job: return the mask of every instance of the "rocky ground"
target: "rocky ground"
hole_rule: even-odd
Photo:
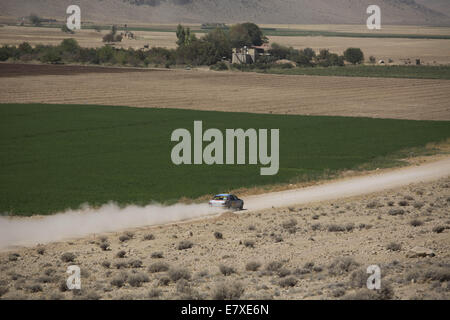
[[[330,202],[313,203],[306,206],[273,209],[252,213],[227,213],[213,219],[113,233],[29,248],[17,248],[13,251],[0,253],[0,299],[450,299],[450,177],[431,183],[421,183],[376,194]],[[67,268],[70,264],[81,267],[81,290],[66,290]],[[368,265],[378,265],[381,270],[381,289],[373,291],[366,288]]]

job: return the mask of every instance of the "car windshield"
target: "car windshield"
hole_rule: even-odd
[[[226,200],[229,198],[226,196],[220,196],[218,195],[214,197],[213,200]]]

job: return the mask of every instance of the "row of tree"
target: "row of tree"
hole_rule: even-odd
[[[109,64],[140,66],[162,66],[169,67],[173,65],[214,65],[223,60],[231,60],[232,48],[245,46],[260,45],[268,41],[258,26],[252,23],[235,24],[230,29],[218,28],[210,31],[199,39],[190,29],[179,25],[176,32],[177,38],[177,49],[170,49],[155,47],[148,50],[118,49],[108,45],[98,48],[81,48],[75,39],[65,39],[59,46],[39,45],[32,47],[26,42],[17,46],[4,46],[0,48],[0,61],[5,61],[9,59],[27,61],[38,60],[45,63],[76,63]],[[279,45],[274,43],[269,51],[270,55],[264,56],[257,64],[266,67],[274,65],[277,60],[284,59],[290,60],[301,66],[343,66],[345,61],[352,63],[359,63],[363,61],[364,57],[360,49],[351,48],[346,51],[343,57],[322,49],[318,54],[310,48],[299,50]],[[114,40],[117,36],[117,29],[113,29],[106,37],[105,41]]]

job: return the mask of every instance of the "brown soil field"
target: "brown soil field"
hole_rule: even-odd
[[[109,31],[103,30],[100,32],[90,29],[85,29],[78,31],[74,34],[68,34],[63,32],[58,28],[26,27],[8,26],[0,27],[0,45],[8,44],[9,45],[17,45],[23,42],[28,42],[33,46],[38,44],[53,45],[58,45],[63,40],[67,38],[75,38],[82,47],[100,47],[104,45],[102,39]],[[137,49],[144,48],[144,45],[148,45],[151,47],[160,47],[175,48],[177,39],[175,32],[158,32],[132,31],[138,39],[134,40],[125,39],[121,42],[114,45],[118,48],[132,48]]]
[[[417,26],[397,25],[388,25],[382,24],[382,30],[369,30],[365,24],[261,24],[260,26],[264,28],[270,28],[298,30],[325,31],[355,33],[366,33],[397,34],[405,34],[428,35],[450,35],[450,27]]]
[[[85,74],[49,75],[45,72],[28,75],[5,77],[0,77],[0,103],[46,103],[118,105],[140,107],[179,108],[203,110],[287,114],[350,116],[426,120],[450,120],[450,81],[446,80],[393,79],[381,78],[327,77],[315,76],[294,76],[233,72],[217,72],[202,70],[163,70],[159,72],[139,72],[107,73],[106,69],[96,68],[96,72]],[[11,65],[0,64],[0,68],[11,68]],[[52,69],[60,66],[42,66]]]
[[[140,72],[163,71],[159,69],[128,68],[116,68],[96,66],[86,66],[64,65],[55,65],[33,64],[10,64],[4,63],[0,65],[0,77],[8,78],[8,77],[31,76],[54,75],[74,75],[92,73],[103,73],[107,74],[112,73],[127,73]]]
[[[450,249],[449,232],[450,178],[445,178],[434,182],[420,183],[359,197],[237,214],[225,213],[220,217],[198,221],[130,230],[126,232],[97,235],[0,253],[0,299],[222,299],[226,297],[236,299],[450,299]],[[65,285],[68,265],[78,265],[81,269],[81,290],[68,291]],[[366,288],[368,265],[378,265],[381,270],[381,290],[374,292]],[[418,256],[412,251],[416,246],[431,250],[427,256]]]
[[[277,43],[299,49],[309,47],[318,52],[321,49],[328,49],[332,52],[342,54],[348,47],[358,47],[363,51],[366,61],[370,56],[374,56],[378,62],[381,58],[387,62],[392,59],[394,64],[404,64],[405,58],[414,61],[419,58],[423,64],[450,64],[450,40],[420,39],[378,38],[357,38],[335,37],[301,37],[279,36],[269,36],[270,43]]]

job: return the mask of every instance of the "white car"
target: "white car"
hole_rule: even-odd
[[[209,201],[209,205],[215,207],[220,207],[230,209],[232,208],[242,210],[244,205],[244,201],[240,199],[236,196],[231,194],[219,194],[214,196],[212,200]]]

